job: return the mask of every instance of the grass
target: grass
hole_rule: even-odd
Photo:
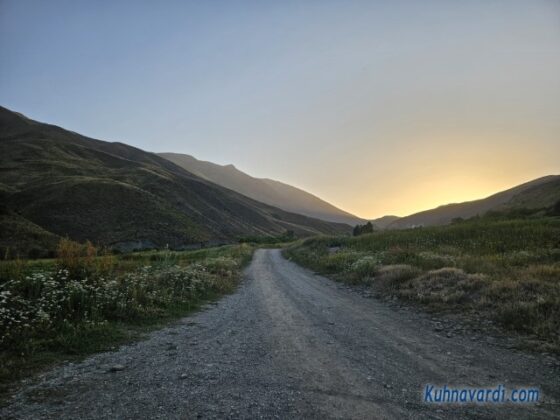
[[[250,261],[253,248],[244,244],[182,252],[156,251],[115,256],[101,253],[90,244],[82,245],[63,239],[58,246],[58,258],[47,260],[13,260],[0,262],[0,354],[2,361],[0,368],[0,394],[6,394],[15,381],[55,362],[82,357],[89,354],[110,349],[117,345],[136,339],[146,331],[187,314],[204,303],[234,290],[238,282],[242,267]]]
[[[369,285],[378,295],[418,303],[428,310],[446,313],[470,314],[472,318],[491,319],[505,329],[523,334],[528,343],[537,338],[541,348],[560,352],[560,218],[550,217],[515,219],[501,219],[483,217],[446,226],[403,230],[380,231],[359,237],[317,237],[301,241],[285,250],[286,255],[300,264],[344,282]]]

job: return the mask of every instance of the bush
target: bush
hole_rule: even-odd
[[[410,283],[410,287],[403,295],[437,307],[443,304],[450,303],[462,303],[473,302],[477,291],[485,282],[484,276],[480,274],[467,274],[463,270],[449,267],[445,267],[437,270],[432,270],[414,279]]]
[[[440,254],[428,251],[425,251],[418,253],[419,260],[417,261],[417,265],[425,269],[438,269],[440,268],[454,266],[456,262],[454,257],[450,255]]]
[[[83,245],[68,239],[61,239],[57,247],[57,264],[60,270],[66,270],[71,278],[81,279],[93,275],[107,273],[113,268],[116,259],[106,251],[99,251],[92,243],[88,241]]]
[[[373,277],[379,265],[379,260],[373,256],[364,256],[359,259],[353,263],[350,267],[350,271],[358,275],[359,277],[364,278]]]
[[[378,290],[383,290],[394,291],[400,289],[403,283],[419,275],[421,271],[409,265],[400,264],[398,265],[393,265],[383,266],[377,271],[374,284]]]

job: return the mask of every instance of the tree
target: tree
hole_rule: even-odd
[[[373,233],[374,229],[372,224],[369,220],[362,228],[362,229],[361,233],[364,234]]]
[[[368,221],[365,225],[356,225],[353,230],[353,236],[359,236],[359,235],[372,233],[374,232],[374,228],[372,223]]]

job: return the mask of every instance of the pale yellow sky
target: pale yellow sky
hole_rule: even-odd
[[[354,156],[355,162],[354,167],[339,167],[321,177],[316,171],[310,178],[320,177],[316,186],[294,180],[293,184],[316,193],[321,197],[343,209],[365,218],[374,218],[389,214],[403,216],[449,203],[479,199],[542,176],[560,173],[559,157],[560,149],[556,144],[535,151],[530,142],[501,140],[494,137],[478,139],[455,135],[453,140],[443,144],[437,141],[419,141],[396,148],[389,156]],[[334,182],[327,181],[332,177]]]

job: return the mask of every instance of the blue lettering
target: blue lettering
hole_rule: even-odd
[[[432,392],[434,387],[433,385],[426,385],[425,392],[424,401],[427,402],[433,402]]]
[[[485,392],[483,389],[479,389],[477,393],[477,401],[480,402],[484,402],[484,398]]]
[[[500,400],[501,389],[501,385],[499,385],[492,393],[492,401],[495,402],[499,402]]]
[[[447,390],[447,385],[444,385],[443,390],[443,394],[442,401],[445,402],[450,402],[451,392],[448,388]]]
[[[442,400],[443,392],[440,388],[439,391],[439,395],[437,389],[434,393],[434,401],[437,402],[441,402]]]

